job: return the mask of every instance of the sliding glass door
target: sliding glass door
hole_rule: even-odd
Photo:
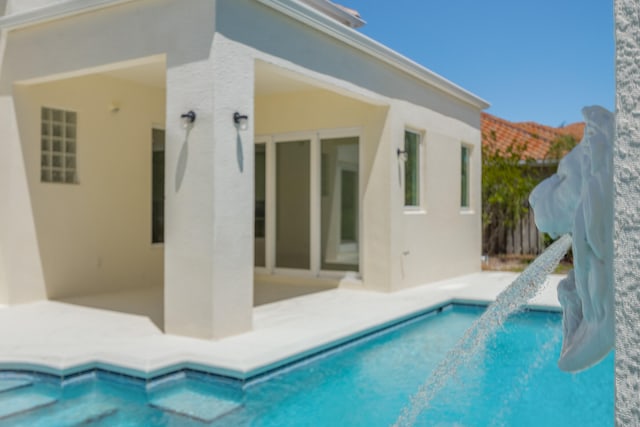
[[[276,144],[276,244],[275,268],[310,269],[310,151],[311,141],[307,140],[280,142]]]
[[[266,143],[256,143],[255,148],[255,173],[254,177],[255,191],[254,220],[254,265],[258,267],[266,267],[266,175]]]
[[[321,270],[359,271],[359,154],[357,137],[326,139],[321,140],[321,240]]]
[[[296,138],[277,136],[259,139],[255,152],[255,265],[269,272],[302,271],[317,275],[321,272],[342,271],[359,271],[360,212],[359,141],[357,136],[337,137],[308,133]]]

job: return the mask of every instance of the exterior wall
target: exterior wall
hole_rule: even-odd
[[[479,271],[481,267],[481,138],[479,129],[433,111],[400,101],[394,101],[391,108],[392,131],[390,159],[394,157],[397,148],[404,148],[404,130],[409,129],[423,133],[421,158],[423,165],[420,187],[420,210],[404,209],[404,188],[397,179],[393,180],[391,226],[394,239],[391,256],[392,280],[390,288],[395,290]],[[460,152],[462,143],[472,147],[471,158],[471,208],[465,209],[460,208],[461,190],[461,175]],[[399,176],[403,175],[403,164],[394,160],[394,166]]]
[[[20,13],[56,4],[62,3],[66,0],[2,0],[0,3],[0,10],[2,10],[2,6],[6,6],[6,10],[7,14],[12,13]]]
[[[46,298],[43,274],[33,216],[21,145],[18,133],[16,114],[12,97],[2,96],[0,100],[0,128],[1,132],[0,145],[0,196],[4,202],[0,204],[0,263],[4,265],[0,267],[0,303],[22,303]]]
[[[318,73],[357,85],[361,88],[392,99],[402,99],[457,119],[476,127],[480,128],[480,115],[478,109],[460,101],[372,57],[333,38],[329,37],[253,0],[218,0],[218,8],[216,30],[227,38],[251,47],[265,55],[276,57]]]
[[[16,108],[28,185],[48,298],[57,298],[158,285],[163,283],[163,252],[161,247],[151,247],[151,128],[165,123],[165,90],[100,76],[88,76],[38,85],[18,86],[15,90]],[[78,184],[40,183],[40,110],[42,106],[74,111],[78,113],[77,158]],[[110,112],[108,106],[116,100],[120,106],[120,112]]]
[[[5,264],[3,252],[2,245],[0,245],[0,305],[6,305],[8,301],[8,286],[6,276],[4,269],[5,269]]]
[[[8,259],[5,254],[8,250],[9,211],[8,207],[11,201],[11,194],[9,182],[10,178],[10,171],[12,164],[10,160],[15,156],[11,155],[2,155],[0,158],[0,200],[4,200],[0,205],[0,304],[7,304],[9,301],[9,280],[7,276]],[[11,136],[13,126],[15,129],[15,116],[11,97],[0,97],[0,104],[0,116],[0,128],[3,134]],[[14,144],[6,144],[2,151],[4,154],[11,152]],[[10,141],[16,141],[16,138],[11,138]]]
[[[640,272],[640,238],[638,214],[640,210],[640,148],[639,144],[640,120],[637,113],[638,109],[640,68],[637,59],[640,54],[640,17],[637,12],[637,2],[630,0],[616,0],[614,4],[616,47],[616,135],[613,160],[614,198],[614,249],[615,319],[615,427],[640,425],[640,396],[638,392],[640,385],[640,354],[637,349],[640,338],[640,313],[638,309],[640,298],[638,279]]]
[[[361,267],[370,289],[387,290],[410,286],[479,267],[479,244],[470,224],[476,224],[479,243],[479,215],[460,216],[457,205],[460,196],[445,189],[459,188],[459,143],[479,144],[480,115],[476,107],[458,100],[405,73],[252,0],[191,0],[188,7],[173,0],[140,0],[9,32],[0,77],[0,94],[7,101],[0,105],[8,120],[0,130],[0,157],[10,158],[12,178],[0,184],[0,194],[6,190],[22,203],[0,211],[7,237],[2,244],[12,246],[21,236],[27,237],[24,251],[31,269],[17,268],[3,245],[6,282],[19,289],[27,280],[34,284],[34,296],[48,269],[38,270],[40,253],[35,241],[37,226],[32,219],[27,176],[20,148],[28,146],[11,127],[15,119],[12,104],[16,81],[31,85],[108,70],[163,55],[167,67],[166,144],[165,324],[167,332],[204,337],[220,337],[249,329],[251,322],[253,254],[253,176],[254,120],[249,120],[249,130],[239,132],[230,120],[234,112],[254,112],[253,88],[255,60],[271,63],[313,79],[345,97],[317,95],[316,116],[300,110],[300,122],[292,120],[302,102],[281,101],[292,111],[287,120],[307,129],[360,126],[363,130],[363,225],[366,238]],[[426,214],[409,216],[402,213],[402,194],[396,149],[402,146],[404,125],[427,131]],[[177,117],[192,108],[199,115],[193,129],[183,130]],[[10,279],[7,267],[36,276],[25,280]],[[479,194],[479,179],[474,181],[474,194]],[[32,6],[41,0],[29,0],[23,4]],[[479,165],[479,155],[474,157],[474,165]],[[432,237],[435,245],[424,244]]]
[[[253,111],[252,99],[253,63],[250,56],[226,51],[224,46],[214,50],[216,2],[209,0],[189,0],[189,7],[172,0],[139,0],[9,32],[0,77],[0,96],[6,96],[10,106],[15,82],[34,84],[69,77],[74,77],[134,65],[162,55],[167,60],[166,115],[165,291],[165,331],[206,338],[219,337],[248,330],[251,325],[253,279],[252,238],[253,140],[237,133],[231,118],[234,111]],[[5,190],[26,197],[25,204],[12,206],[8,214],[25,218],[24,223],[5,222],[21,229],[22,234],[35,237],[35,226],[27,221],[31,212],[25,174],[16,173],[16,180],[0,182],[0,193]],[[1,116],[8,112],[9,123],[0,129],[0,158],[9,155],[11,164],[22,165],[24,161],[14,148],[20,146],[20,136],[11,133],[11,111],[3,108]],[[179,119],[181,114],[192,109],[198,114],[196,125],[186,133]],[[6,277],[11,289],[26,287],[26,280]],[[37,246],[26,251],[36,266],[40,256]],[[16,239],[10,236],[2,241],[3,249],[16,245]],[[14,257],[8,258],[5,251],[5,266],[13,265]],[[23,269],[30,272],[38,269]]]
[[[361,128],[362,210],[361,271],[365,288],[382,291],[396,290],[480,270],[481,238],[480,163],[480,133],[477,128],[421,107],[398,101],[391,101],[391,108],[371,105],[323,90],[262,96],[256,99],[256,134],[266,135],[324,129]],[[396,149],[404,147],[404,128],[424,131],[421,191],[422,209],[417,212],[404,210],[403,165],[397,159]],[[472,147],[471,174],[471,209],[460,209],[460,151],[462,142]]]
[[[361,268],[366,289],[394,290],[481,270],[480,111],[383,63],[255,2],[248,0],[219,0],[216,29],[228,42],[251,47],[256,58],[308,75],[354,98],[375,99],[392,106],[383,126],[379,142],[365,149],[362,157],[366,180],[363,202],[363,242]],[[405,126],[424,131],[426,144],[423,195],[424,213],[404,213],[402,187],[396,149],[403,147]],[[460,143],[472,145],[471,210],[460,212]],[[291,122],[302,120],[296,127],[310,129],[319,128],[313,122],[332,116],[332,110],[311,112],[308,99],[302,99],[288,114]],[[341,122],[327,120],[326,127],[340,126]],[[302,117],[305,113],[310,117],[306,123]],[[249,25],[260,21],[260,26]]]
[[[86,74],[85,70],[107,68],[119,63],[157,55],[166,55],[167,67],[171,68],[189,63],[210,60],[214,32],[215,2],[208,0],[190,0],[191,7],[184,7],[183,3],[170,0],[140,0],[134,2],[86,13],[69,18],[53,21],[27,28],[15,30],[9,33],[0,76],[0,93],[10,95],[14,81],[19,81]]]

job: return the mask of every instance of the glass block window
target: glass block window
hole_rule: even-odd
[[[470,208],[470,155],[471,148],[462,144],[461,151],[461,208]]]
[[[405,195],[404,200],[404,205],[407,207],[420,207],[420,148],[420,134],[406,130],[405,133],[405,142],[404,149],[406,156],[404,175],[404,191]]]
[[[43,107],[41,111],[41,182],[64,183],[77,183],[77,113],[73,112]]]

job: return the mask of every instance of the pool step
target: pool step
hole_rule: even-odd
[[[241,408],[242,404],[232,400],[221,398],[186,389],[180,389],[150,400],[149,405],[164,411],[184,416],[206,423],[210,423],[228,414]]]
[[[21,393],[11,396],[3,396],[0,400],[0,421],[1,421],[13,416],[38,409],[55,404],[57,399],[41,393],[31,391],[29,392]]]
[[[84,402],[81,400],[69,401],[67,406],[52,410],[47,413],[42,415],[40,419],[29,425],[32,427],[48,426],[65,427],[72,427],[87,426],[113,415],[119,410],[116,405],[106,402],[93,402],[95,401]]]
[[[30,380],[14,379],[0,379],[0,393],[12,391],[18,389],[29,386],[33,384]]]

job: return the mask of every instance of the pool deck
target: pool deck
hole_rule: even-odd
[[[146,378],[152,378],[182,368],[190,368],[241,379],[246,379],[375,330],[451,302],[478,303],[485,304],[494,300],[497,295],[517,277],[516,273],[496,272],[482,272],[392,293],[377,293],[351,289],[334,289],[259,306],[253,310],[253,331],[221,340],[202,340],[164,334],[148,317],[117,312],[60,302],[44,301],[9,307],[0,307],[0,369],[23,369],[67,375],[93,368],[108,367],[121,373]],[[541,294],[532,301],[529,307],[558,311],[559,307],[555,289],[562,276],[551,275]]]

